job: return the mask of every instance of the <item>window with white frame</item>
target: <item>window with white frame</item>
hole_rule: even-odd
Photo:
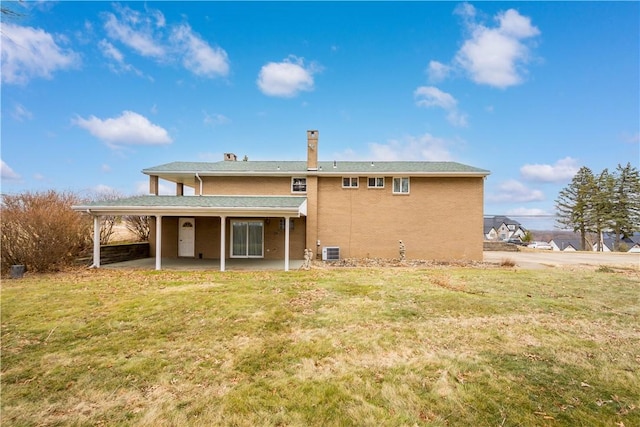
[[[307,185],[306,178],[302,177],[293,177],[292,180],[292,184],[291,191],[294,193],[306,193],[307,189]]]
[[[396,194],[408,194],[410,185],[408,177],[394,177],[393,180],[393,193]]]
[[[371,188],[384,188],[384,177],[369,177],[368,180],[368,187]]]
[[[231,220],[231,237],[230,254],[232,258],[262,258],[264,253],[264,224],[262,220]]]
[[[343,177],[342,180],[342,187],[345,188],[358,188],[359,184],[359,180],[358,177]]]

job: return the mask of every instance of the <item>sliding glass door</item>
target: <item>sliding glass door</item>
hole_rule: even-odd
[[[263,220],[231,220],[231,238],[232,242],[231,257],[240,258],[263,258],[263,238],[264,234],[263,229]]]

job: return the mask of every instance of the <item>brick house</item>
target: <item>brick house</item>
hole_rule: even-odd
[[[306,132],[307,161],[238,161],[235,155],[228,152],[220,162],[175,162],[144,169],[143,173],[149,176],[150,195],[93,203],[73,208],[94,216],[94,236],[99,233],[100,217],[106,215],[147,215],[151,217],[150,253],[156,258],[156,269],[161,269],[161,258],[187,257],[220,260],[220,269],[224,271],[226,258],[282,259],[287,271],[290,259],[302,259],[305,248],[310,248],[317,259],[362,258],[367,257],[398,258],[400,239],[405,243],[407,258],[447,261],[456,260],[482,260],[483,195],[484,181],[489,171],[453,162],[378,162],[318,161],[318,131],[311,130]],[[158,195],[159,179],[175,183],[176,196]],[[99,246],[94,248],[94,265],[99,266]],[[194,196],[184,196],[184,186],[194,188]]]

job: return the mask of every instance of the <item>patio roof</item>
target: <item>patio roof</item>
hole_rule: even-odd
[[[72,207],[75,211],[88,213],[95,216],[106,215],[179,215],[202,216],[232,216],[236,215],[257,217],[270,216],[286,216],[293,217],[306,216],[307,197],[291,196],[186,196],[146,195],[119,199],[98,201]]]

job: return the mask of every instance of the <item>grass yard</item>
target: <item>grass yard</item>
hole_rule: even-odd
[[[1,319],[1,421],[3,426],[100,425],[199,426],[399,426],[403,425],[464,426],[640,426],[640,278],[637,271],[602,268],[598,270],[519,270],[495,268],[442,267],[427,269],[398,268],[332,269],[290,272],[178,272],[87,270],[48,275],[27,275],[21,280],[2,280]]]

